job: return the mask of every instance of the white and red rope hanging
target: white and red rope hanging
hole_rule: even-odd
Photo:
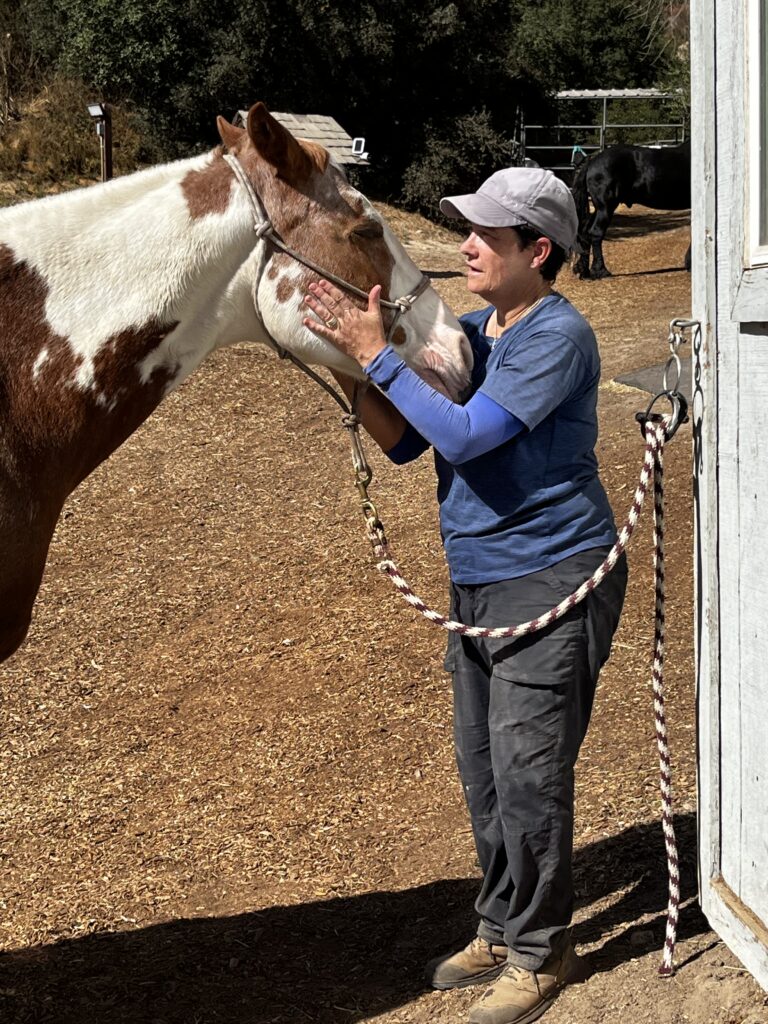
[[[662,820],[668,871],[668,901],[665,940],[659,974],[670,977],[674,972],[673,962],[679,913],[680,895],[679,859],[673,817],[670,756],[665,715],[663,667],[665,631],[663,468],[664,442],[673,434],[681,417],[676,406],[674,417],[646,416],[642,419],[646,443],[644,460],[639,483],[625,522],[609,554],[592,576],[567,598],[544,614],[530,621],[506,627],[470,626],[453,620],[430,608],[416,595],[402,575],[393,557],[376,509],[366,493],[371,471],[365,465],[365,475],[360,468],[358,451],[352,446],[359,491],[362,497],[368,537],[372,545],[378,569],[391,580],[401,597],[427,620],[445,630],[476,638],[517,638],[544,629],[586,598],[607,576],[628,544],[640,515],[649,485],[653,481],[654,501],[655,629],[652,674],[656,739],[659,759]],[[347,417],[346,427],[356,434],[356,425]]]

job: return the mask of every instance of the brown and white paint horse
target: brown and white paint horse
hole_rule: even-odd
[[[214,348],[240,341],[269,342],[271,338],[303,360],[360,376],[358,367],[303,326],[302,298],[315,274],[256,235],[249,197],[219,147],[208,154],[146,170],[110,182],[13,207],[0,213],[0,661],[10,655],[25,638],[56,522],[66,497],[99,463],[109,456]],[[365,291],[381,282],[385,298],[412,292],[421,275],[370,203],[354,189],[323,147],[295,139],[259,104],[253,106],[244,130],[218,119],[223,146],[237,158],[282,240],[321,266]],[[432,289],[427,287],[408,314],[399,318],[392,339],[414,370],[442,386],[455,399],[468,382],[472,356],[457,321]]]

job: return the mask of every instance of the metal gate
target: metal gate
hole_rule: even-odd
[[[519,129],[520,152],[523,158],[533,160],[541,166],[551,169],[566,179],[584,157],[620,141],[650,143],[644,136],[650,132],[653,136],[652,143],[656,145],[675,145],[686,139],[686,124],[681,121],[674,122],[666,121],[655,123],[645,121],[621,122],[609,120],[609,103],[613,100],[640,100],[658,103],[676,98],[676,92],[647,88],[643,89],[630,89],[562,90],[555,95],[558,101],[578,101],[581,109],[594,118],[588,123],[559,124],[554,125],[526,124],[521,117]]]

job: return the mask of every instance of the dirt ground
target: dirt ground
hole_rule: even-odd
[[[478,871],[453,757],[449,679],[440,667],[445,635],[414,615],[372,565],[352,482],[347,441],[334,405],[295,370],[244,344],[217,354],[69,501],[56,535],[29,640],[0,673],[5,717],[0,756],[0,1020],[5,1024],[317,1024],[461,1022],[478,992],[433,993],[422,985],[423,962],[472,936]],[[708,927],[696,904],[695,749],[692,586],[691,433],[686,425],[667,449],[668,711],[683,889],[676,976],[657,977],[667,901],[649,670],[653,624],[651,517],[647,509],[629,551],[631,577],[627,603],[578,771],[575,941],[593,974],[564,992],[545,1018],[548,1023],[758,1024],[768,1022],[767,998]],[[596,328],[603,358],[599,459],[618,520],[623,521],[638,479],[643,445],[634,417],[649,396],[612,381],[615,376],[664,360],[669,318],[690,313],[689,278],[681,268],[689,235],[684,216],[638,211],[619,217],[605,249],[612,279],[581,283],[565,271],[559,284]],[[444,608],[446,585],[429,459],[398,469],[370,449],[376,475],[372,492],[405,573],[433,604]],[[456,311],[469,308],[454,236],[422,219],[387,210],[398,233]]]

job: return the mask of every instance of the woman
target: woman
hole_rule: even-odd
[[[355,358],[378,388],[368,389],[360,412],[364,426],[394,462],[406,462],[434,447],[442,532],[451,577],[452,617],[470,625],[505,626],[536,618],[567,597],[601,565],[616,537],[612,512],[600,481],[594,450],[597,437],[596,407],[600,365],[595,336],[585,319],[551,285],[576,240],[577,218],[571,192],[551,172],[536,168],[507,168],[492,175],[476,193],[441,200],[442,213],[469,222],[469,234],[459,249],[466,259],[468,289],[491,304],[460,319],[474,350],[473,393],[463,406],[453,403],[418,378],[386,343],[379,306],[379,287],[371,290],[367,311],[358,309],[327,281],[311,287],[305,302],[319,319],[306,318],[305,325]],[[515,641],[474,639],[450,633],[445,667],[453,673],[456,753],[484,880],[477,899],[478,933],[466,948],[428,965],[429,982],[439,990],[493,982],[469,1014],[471,1024],[526,1024],[544,1012],[564,985],[578,977],[579,965],[568,931],[573,905],[572,860],[574,765],[588,725],[599,672],[608,657],[624,599],[627,571],[623,555],[612,573],[584,602],[546,629]]]

